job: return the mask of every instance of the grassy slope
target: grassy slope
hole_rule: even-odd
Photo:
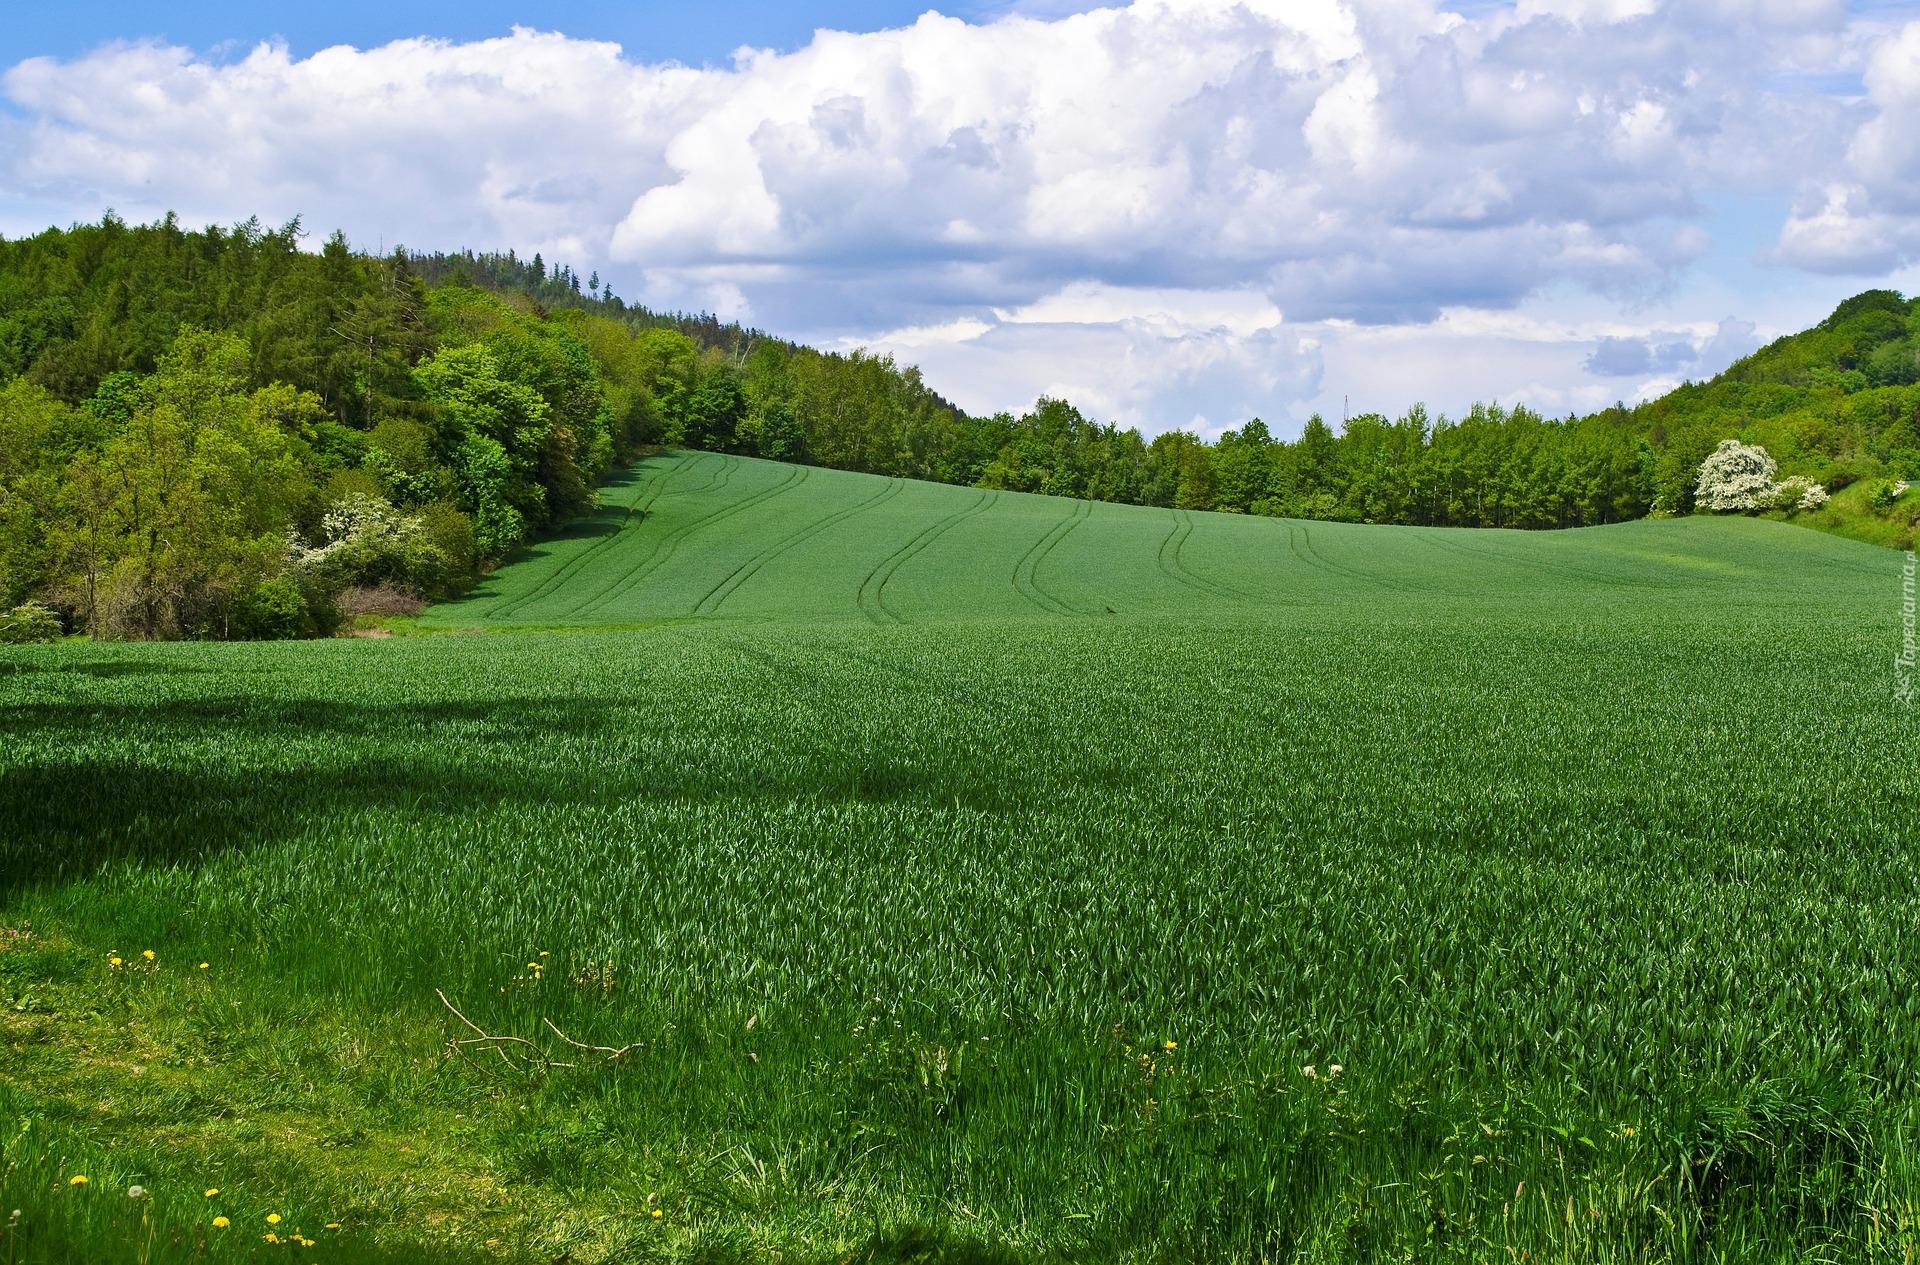
[[[1886,509],[1875,509],[1869,498],[1881,480],[1868,480],[1856,483],[1835,494],[1820,510],[1795,513],[1791,518],[1792,523],[1843,537],[1889,548],[1907,549],[1913,546],[1916,523],[1920,521],[1920,492],[1910,490]]]
[[[1695,604],[1704,592],[1741,600],[1831,597],[1850,581],[1887,572],[1888,559],[1779,524],[1705,519],[1651,521],[1561,533],[1375,527],[1164,510],[952,487],[695,452],[654,457],[607,490],[605,509],[493,577],[471,599],[431,609],[426,627],[613,626],[689,620],[863,621],[875,623],[1241,615],[1308,606],[1350,608],[1361,602],[1615,601],[1626,590],[1639,602]]]
[[[265,1213],[321,1241],[312,1259],[704,1259],[1115,1258],[1572,1260],[1898,1258],[1917,1249],[1915,911],[1920,740],[1890,700],[1898,556],[1775,523],[1686,519],[1550,535],[1307,525],[1002,496],[708,456],[665,456],[615,492],[624,505],[426,619],[437,628],[578,626],[578,633],[268,645],[54,646],[0,657],[0,924],[34,928],[0,943],[0,1121],[0,1177],[19,1261],[280,1259]],[[590,1066],[538,1075],[447,1059],[439,988],[479,1023]],[[542,1019],[587,1042],[640,1045],[613,1068],[559,1045]]]

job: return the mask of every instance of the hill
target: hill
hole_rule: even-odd
[[[30,599],[53,606],[26,619],[108,637],[274,637],[327,633],[365,588],[435,599],[460,593],[500,559],[595,509],[598,484],[650,446],[693,449],[1015,494],[1318,521],[1519,529],[1577,528],[1690,512],[1698,463],[1723,438],[1764,442],[1787,474],[1816,479],[1835,495],[1824,509],[1794,511],[1795,521],[1897,548],[1911,545],[1920,492],[1894,495],[1895,479],[1920,480],[1914,305],[1880,290],[1852,299],[1818,328],[1763,349],[1716,379],[1644,406],[1557,421],[1488,404],[1452,420],[1412,407],[1399,417],[1356,416],[1338,433],[1315,417],[1296,441],[1279,441],[1257,418],[1208,442],[1179,430],[1153,436],[1088,418],[1066,400],[1042,399],[1023,415],[968,416],[889,357],[825,353],[703,316],[647,312],[559,265],[491,253],[360,255],[338,234],[309,252],[300,224],[185,230],[172,218],[133,227],[113,218],[0,244],[0,611]]]
[[[601,508],[487,578],[469,598],[432,608],[422,622],[427,627],[608,626],[699,620],[930,622],[1286,615],[1289,610],[1320,606],[1543,602],[1570,609],[1620,601],[1689,604],[1819,599],[1860,576],[1885,577],[1885,562],[1867,549],[1774,524],[1741,519],[1658,520],[1557,533],[1364,526],[1131,506],[883,478],[709,453],[667,452],[648,458],[605,489]]]

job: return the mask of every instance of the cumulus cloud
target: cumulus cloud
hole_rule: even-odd
[[[1862,76],[1866,101],[1847,146],[1845,166],[1831,181],[1808,191],[1781,230],[1776,252],[1782,260],[1810,270],[1845,275],[1877,275],[1920,258],[1920,23],[1918,19],[1886,33],[1872,44]]]
[[[0,223],[18,233],[49,205],[143,217],[174,208],[191,222],[302,215],[368,245],[518,247],[601,269],[631,298],[731,315],[798,336],[892,347],[971,407],[999,406],[1013,386],[1064,391],[1129,423],[1221,425],[1252,413],[1283,417],[1326,390],[1328,367],[1367,330],[1428,332],[1401,342],[1445,346],[1447,313],[1511,311],[1558,287],[1630,308],[1661,298],[1710,251],[1703,202],[1726,189],[1804,194],[1776,253],[1811,270],[1881,266],[1908,257],[1920,204],[1920,25],[1866,33],[1836,0],[1534,0],[1458,13],[1436,0],[1144,0],[1108,5],[1032,0],[967,9],[992,21],[929,14],[897,31],[821,34],[792,53],[744,49],[724,68],[637,63],[617,45],[528,30],[471,44],[425,39],[297,57],[271,44],[232,57],[148,44],[108,46],[75,60],[28,59],[0,77]],[[1515,389],[1558,390],[1526,375],[1655,375],[1711,362],[1703,344],[1641,328],[1515,361]],[[1806,85],[1833,70],[1862,75],[1864,100]]]

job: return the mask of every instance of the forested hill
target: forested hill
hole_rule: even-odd
[[[300,224],[184,230],[173,217],[139,227],[109,215],[100,222],[0,243],[0,611],[32,598],[50,604],[64,626],[126,636],[250,636],[322,631],[358,593],[443,597],[531,537],[590,508],[605,475],[647,446],[702,448],[940,482],[1115,501],[1344,521],[1552,528],[1690,511],[1701,458],[1730,436],[1766,444],[1786,474],[1805,474],[1831,486],[1875,482],[1876,540],[1911,541],[1912,522],[1884,495],[1891,479],[1920,477],[1918,308],[1890,291],[1860,295],[1816,329],[1773,344],[1713,380],[1640,407],[1557,421],[1487,405],[1451,421],[1414,407],[1397,419],[1363,414],[1336,432],[1316,417],[1297,441],[1279,443],[1257,419],[1209,443],[1177,430],[1153,438],[1086,418],[1067,401],[1042,399],[1025,415],[968,416],[888,357],[826,353],[706,316],[652,313],[561,264],[497,254],[359,254],[338,234],[306,250]],[[1820,525],[1852,531],[1854,507],[1837,496]]]

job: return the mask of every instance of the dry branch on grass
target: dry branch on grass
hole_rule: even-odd
[[[451,1036],[448,1043],[449,1056],[461,1058],[483,1071],[490,1070],[472,1057],[476,1053],[493,1052],[508,1069],[521,1074],[579,1067],[579,1062],[558,1060],[538,1043],[528,1038],[488,1033],[457,1008],[440,989],[435,989],[436,994],[449,1012],[475,1035],[468,1037]],[[540,1022],[570,1049],[602,1056],[605,1063],[617,1062],[641,1046],[642,1042],[632,1042],[620,1047],[603,1046],[574,1040],[543,1016]]]

